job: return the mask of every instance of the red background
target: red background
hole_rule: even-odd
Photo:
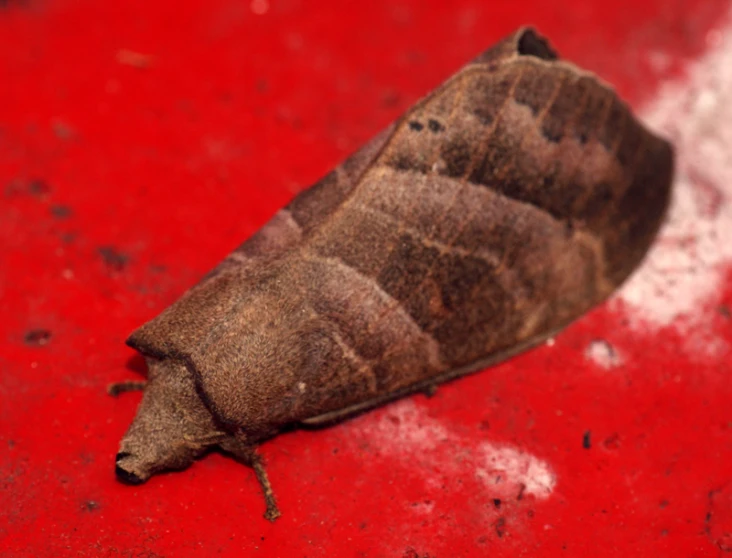
[[[565,56],[605,77],[636,107],[653,96],[660,81],[674,75],[704,50],[706,34],[725,13],[729,0],[620,0],[399,2],[180,0],[8,0],[0,3],[0,552],[4,556],[430,556],[714,556],[732,548],[732,424],[727,362],[692,363],[680,352],[673,328],[640,336],[607,307],[599,308],[558,337],[554,347],[542,347],[485,372],[445,386],[431,399],[419,396],[325,431],[284,434],[261,448],[284,516],[273,525],[262,519],[263,502],[252,471],[214,453],[184,472],[158,476],[140,487],[123,486],[113,479],[113,456],[139,402],[139,393],[114,399],[104,394],[107,383],[138,377],[145,367],[122,343],[129,332],[169,304],[297,192],[314,181],[465,62],[522,23],[535,23]],[[479,460],[475,450],[485,440],[531,452],[550,464],[558,482],[548,499],[518,498],[518,486],[487,491],[473,472]],[[608,333],[630,359],[610,375],[598,375],[583,354],[589,342]],[[26,340],[27,331],[42,329],[52,334],[45,345]],[[661,70],[648,61],[651,52],[668,54],[672,63]],[[714,318],[732,343],[728,319],[721,313]],[[438,426],[450,435],[420,445]],[[592,448],[583,448],[583,435],[590,431]],[[723,300],[732,301],[729,280]]]

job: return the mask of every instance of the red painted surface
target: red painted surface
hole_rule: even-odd
[[[284,516],[274,525],[262,519],[263,503],[252,471],[214,453],[182,473],[157,476],[139,488],[117,484],[112,459],[139,402],[139,393],[113,399],[104,394],[107,383],[137,377],[144,366],[122,342],[130,331],[168,305],[301,188],[316,179],[467,60],[522,23],[532,22],[549,35],[562,53],[611,81],[636,106],[654,96],[658,83],[704,52],[707,34],[725,13],[728,0],[570,1],[335,2],[271,1],[5,0],[0,6],[0,555],[7,556],[471,556],[715,556],[732,548],[732,419],[728,355],[698,363],[681,350],[680,334],[671,327],[643,334],[630,329],[623,315],[602,306],[547,345],[485,372],[445,386],[431,399],[419,396],[325,431],[290,433],[262,447]],[[522,493],[517,477],[493,471],[485,459],[499,448],[537,459],[551,470],[556,483],[547,498]],[[595,338],[608,338],[627,358],[609,373],[584,357],[587,345]],[[707,320],[732,344],[729,316],[711,309]],[[51,332],[46,341],[25,339],[31,329]],[[652,64],[653,54],[667,54],[670,65]],[[732,303],[731,280],[719,300]]]

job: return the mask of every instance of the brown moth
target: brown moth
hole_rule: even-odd
[[[290,426],[326,424],[496,363],[543,341],[608,297],[641,261],[657,231],[669,201],[674,159],[671,145],[646,130],[610,88],[595,76],[559,59],[546,40],[527,27],[511,35],[461,69],[340,166],[297,197],[172,306],[134,332],[127,343],[147,357],[149,376],[137,415],[123,439],[115,461],[118,479],[139,484],[161,470],[185,468],[209,447],[218,447],[254,467],[265,492],[268,519],[279,515],[264,469],[255,451],[258,444]]]

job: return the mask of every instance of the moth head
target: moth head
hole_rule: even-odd
[[[216,428],[213,418],[195,390],[195,385],[188,370],[184,366],[166,360],[158,362],[148,358],[149,378],[136,417],[122,440],[116,458],[116,477],[126,484],[141,484],[159,471],[184,469],[209,447],[215,445],[223,435]]]

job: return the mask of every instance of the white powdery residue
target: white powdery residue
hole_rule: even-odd
[[[518,488],[520,493],[532,495],[539,499],[545,499],[551,494],[556,484],[556,476],[549,465],[544,461],[530,454],[509,447],[499,446],[486,442],[479,446],[483,456],[484,466],[476,469],[476,476],[482,480],[489,489],[499,489],[502,484],[511,485]]]
[[[419,408],[412,399],[403,399],[387,407],[387,413],[376,421],[368,420],[369,417],[364,417],[361,428],[362,432],[372,439],[378,439],[378,447],[381,452],[390,454],[423,452],[435,449],[440,442],[449,438],[449,432],[435,420],[425,415]]]
[[[520,492],[542,498],[548,497],[552,492],[556,483],[556,477],[547,463],[531,454],[505,444],[500,445],[482,441],[475,452],[475,441],[464,437],[439,423],[436,419],[429,417],[412,399],[405,399],[390,405],[387,412],[377,420],[369,420],[368,415],[354,422],[362,435],[370,439],[382,454],[401,459],[413,466],[417,457],[431,464],[430,470],[425,477],[425,485],[436,490],[443,484],[443,475],[447,474],[451,478],[461,478],[472,474],[480,479],[486,488],[485,496],[487,500],[499,496],[514,497]],[[449,441],[451,450],[447,451],[444,443]],[[462,452],[454,448],[466,448]]]
[[[728,23],[723,30],[710,33],[708,43],[710,50],[689,68],[685,78],[662,86],[656,99],[642,114],[642,119],[653,129],[672,141],[676,149],[676,179],[669,214],[657,240],[641,267],[621,289],[614,299],[614,303],[630,310],[629,317],[635,326],[647,325],[661,327],[672,325],[690,338],[686,349],[691,355],[702,356],[699,352],[720,354],[719,340],[706,324],[709,320],[702,314],[720,297],[723,278],[732,261],[732,71],[732,23]]]

